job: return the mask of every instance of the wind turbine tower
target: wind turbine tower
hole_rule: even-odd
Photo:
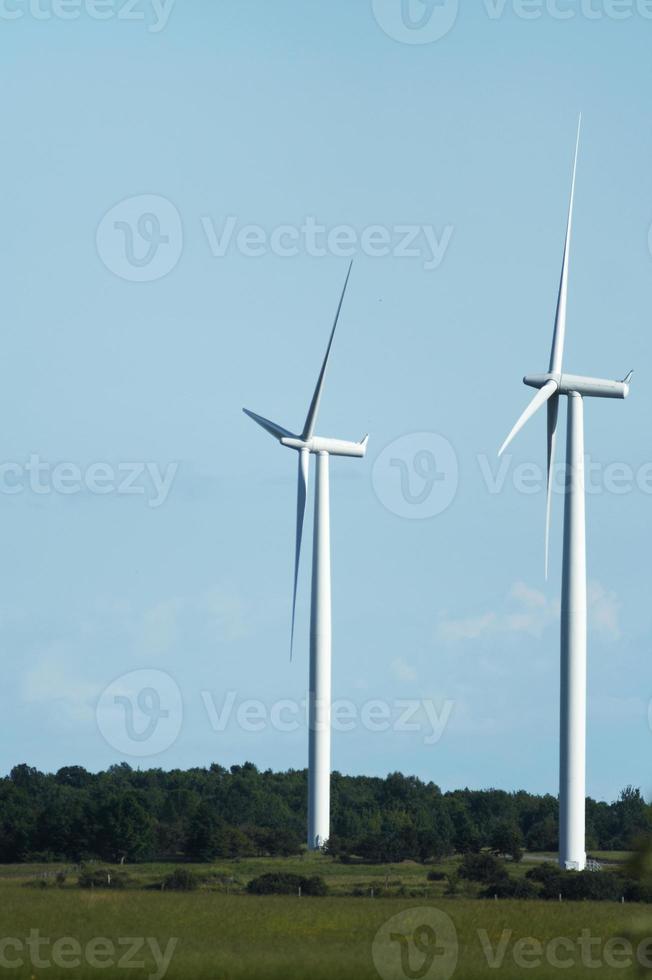
[[[561,395],[567,396],[566,469],[564,519],[561,617],[559,838],[559,865],[566,869],[583,870],[586,865],[585,831],[587,639],[587,595],[584,461],[584,399],[590,397],[625,399],[628,395],[632,371],[622,382],[569,374],[562,371],[566,325],[569,259],[581,119],[578,128],[566,235],[551,354],[548,373],[523,377],[525,384],[538,390],[501,447],[499,455],[541,406],[547,404],[547,488],[545,550],[545,571],[547,579],[553,472],[559,403]]]
[[[296,434],[246,409],[245,413],[286,447],[298,453],[298,479],[295,557],[290,646],[292,651],[294,640],[295,612],[303,528],[308,488],[310,455],[316,456],[316,465],[310,629],[309,704],[308,826],[307,835],[308,848],[315,850],[322,848],[330,838],[331,714],[331,567],[329,461],[332,455],[359,458],[365,457],[368,440],[367,435],[360,443],[316,436],[315,429],[326,373],[334,337],[351,271],[349,266],[325,355],[302,432]]]

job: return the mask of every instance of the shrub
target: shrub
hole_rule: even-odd
[[[175,869],[164,878],[161,884],[161,890],[184,891],[190,891],[198,888],[198,879],[191,871],[185,868],[180,867]]]
[[[560,893],[563,899],[576,901],[585,900],[619,900],[623,892],[622,882],[614,875],[608,872],[572,871],[559,871],[556,876],[552,876],[543,883],[542,897],[549,899],[557,899]]]
[[[532,882],[525,879],[513,879],[507,878],[504,880],[498,881],[491,884],[481,892],[481,897],[488,898],[498,897],[500,899],[530,899],[538,897],[538,891],[536,887]]]
[[[459,888],[459,875],[455,874],[447,875],[447,886],[445,891],[445,895],[450,896],[454,896],[458,894]]]
[[[545,883],[556,877],[560,874],[560,868],[551,862],[544,862],[526,871],[525,877],[532,881],[540,883]]]
[[[335,834],[332,834],[324,846],[324,853],[336,859],[338,859],[343,863],[351,863],[351,853],[353,846],[352,842],[348,839]]]
[[[652,903],[652,884],[629,879],[623,880],[622,888],[623,896],[627,902],[639,902]]]
[[[427,880],[432,882],[439,881],[443,881],[447,879],[446,873],[439,871],[432,870],[428,872],[427,876]]]
[[[267,829],[257,830],[253,829],[248,831],[249,836],[253,839],[260,852],[272,856],[290,857],[301,853],[302,845],[299,837],[288,830],[280,829]]]
[[[328,890],[326,884],[322,878],[318,876],[305,877],[288,873],[268,873],[251,880],[247,886],[248,893],[261,895],[268,894],[298,894],[300,887],[302,895],[311,896],[321,896],[326,895]]]
[[[115,872],[108,869],[84,869],[79,876],[78,881],[78,885],[83,888],[108,888],[117,889],[124,888],[129,879],[127,874],[123,872]]]
[[[465,855],[459,869],[459,877],[483,883],[494,883],[508,878],[505,864],[489,853],[474,854],[470,853]]]

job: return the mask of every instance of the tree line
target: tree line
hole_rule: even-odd
[[[0,780],[0,863],[58,860],[87,861],[207,860],[263,855],[291,855],[301,851],[305,835],[307,787],[307,771],[260,771],[252,763],[225,768],[219,765],[185,770],[137,770],[124,763],[95,774],[77,766],[64,767],[52,775],[21,764]],[[335,772],[332,777],[332,836],[327,849],[340,860],[397,861],[405,859],[425,861],[455,853],[474,853],[488,847],[518,857],[519,850],[556,851],[558,846],[558,802],[554,796],[491,789],[442,792],[436,784],[394,772],[386,777],[348,776]],[[637,788],[626,787],[614,803],[586,800],[588,850],[626,850],[636,838],[651,831],[652,811]]]

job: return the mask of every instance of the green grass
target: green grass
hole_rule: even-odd
[[[114,961],[128,950],[118,942],[129,937],[154,937],[163,951],[172,938],[178,940],[166,975],[171,980],[379,980],[372,956],[375,934],[390,917],[417,908],[416,919],[391,928],[408,936],[437,909],[449,916],[457,933],[459,960],[454,976],[462,980],[523,980],[524,976],[544,978],[596,976],[603,980],[640,976],[636,968],[611,967],[604,957],[604,944],[610,937],[652,935],[652,912],[643,907],[606,903],[565,903],[486,901],[465,897],[443,897],[444,883],[426,883],[427,867],[409,863],[386,866],[343,866],[319,855],[294,859],[223,861],[192,867],[197,873],[214,879],[195,893],[171,893],[147,890],[144,886],[162,878],[174,865],[143,865],[126,867],[134,886],[124,891],[80,890],[71,874],[64,888],[32,886],[40,874],[58,870],[52,865],[0,867],[0,936],[23,939],[34,929],[51,940],[71,936],[85,948],[94,937],[107,937],[117,945]],[[514,943],[529,936],[545,944],[559,936],[575,941],[584,928],[601,941],[593,950],[603,964],[598,970],[582,966],[579,948],[575,949],[572,969],[549,966],[544,955],[540,967],[524,968],[514,961]],[[279,869],[300,874],[323,874],[333,894],[327,898],[255,897],[240,892],[250,877]],[[136,956],[145,966],[127,971],[114,964],[101,969],[83,963],[77,968],[31,968],[28,953],[20,971],[0,967],[0,972],[22,978],[121,978],[154,977],[158,971],[150,948]],[[503,936],[507,948],[500,968],[490,968],[481,944],[484,939],[495,946]],[[423,897],[381,897],[386,878],[423,892]],[[400,943],[390,939],[376,949],[382,963],[399,965]],[[374,888],[375,897],[345,897],[343,892],[359,884]],[[423,957],[412,948],[412,970],[417,972]],[[218,877],[235,878],[228,895]],[[397,979],[409,975],[401,971],[387,974]],[[528,869],[526,863],[513,870],[519,874]],[[454,860],[437,867],[453,869]],[[440,978],[445,974],[433,972],[423,976]],[[43,957],[51,956],[51,947],[44,947]]]

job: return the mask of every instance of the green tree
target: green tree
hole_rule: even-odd
[[[516,862],[520,862],[523,855],[523,841],[521,832],[518,826],[513,823],[501,821],[495,825],[491,835],[490,847],[493,852],[498,855],[509,856]]]

